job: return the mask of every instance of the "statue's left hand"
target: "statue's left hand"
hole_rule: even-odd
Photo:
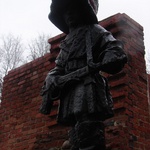
[[[110,52],[106,52],[102,60],[102,71],[104,71],[108,73],[113,74],[118,73],[120,70],[121,72],[121,70],[126,62],[127,62],[127,59],[125,54],[121,54]]]

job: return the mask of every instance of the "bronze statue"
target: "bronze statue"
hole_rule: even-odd
[[[60,52],[56,60],[56,67],[48,73],[41,93],[43,100],[40,110],[41,113],[45,114],[49,114],[54,100],[60,98],[60,103],[57,121],[61,124],[67,125],[72,127],[69,133],[69,139],[72,146],[71,150],[105,150],[104,126],[103,121],[113,116],[113,102],[108,86],[107,79],[101,75],[101,71],[111,74],[115,74],[121,71],[127,61],[127,57],[123,50],[123,46],[122,42],[114,38],[111,33],[98,24],[96,14],[98,10],[98,0],[52,0],[51,11],[48,18],[62,31],[67,34],[66,38],[60,43]]]

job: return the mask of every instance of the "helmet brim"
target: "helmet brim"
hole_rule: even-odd
[[[70,1],[68,0],[53,0],[51,6],[51,11],[48,17],[51,22],[58,28],[63,32],[67,34],[69,33],[69,28],[66,23],[63,16],[64,16],[64,14],[68,6]],[[87,24],[97,24],[98,22],[96,15],[93,9],[90,5],[88,1],[89,0],[82,0],[84,1],[78,0],[74,0],[74,4],[75,3],[81,7],[82,9],[82,17],[84,17],[84,23]],[[71,2],[73,2],[72,0]]]

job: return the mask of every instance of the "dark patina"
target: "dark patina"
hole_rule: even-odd
[[[126,55],[123,50],[122,42],[114,38],[111,33],[98,24],[96,14],[98,10],[98,0],[52,0],[51,8],[51,12],[49,15],[49,19],[62,31],[67,34],[66,38],[60,43],[60,52],[56,60],[56,67],[48,73],[42,88],[42,93],[43,101],[40,110],[41,113],[45,114],[49,114],[54,100],[60,98],[60,103],[58,117],[57,119],[58,123],[73,127],[69,132],[69,140],[72,150],[105,150],[104,126],[103,121],[109,118],[113,117],[113,103],[106,78],[101,75],[101,72],[105,72],[110,74],[114,74],[120,72],[127,61]]]

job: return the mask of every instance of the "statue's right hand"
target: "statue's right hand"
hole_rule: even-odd
[[[60,94],[60,89],[57,84],[56,81],[57,80],[57,76],[48,74],[45,80],[44,84],[42,88],[41,95],[43,95],[47,92],[52,94],[50,94],[51,96],[51,98],[55,100],[58,99],[58,98]]]

